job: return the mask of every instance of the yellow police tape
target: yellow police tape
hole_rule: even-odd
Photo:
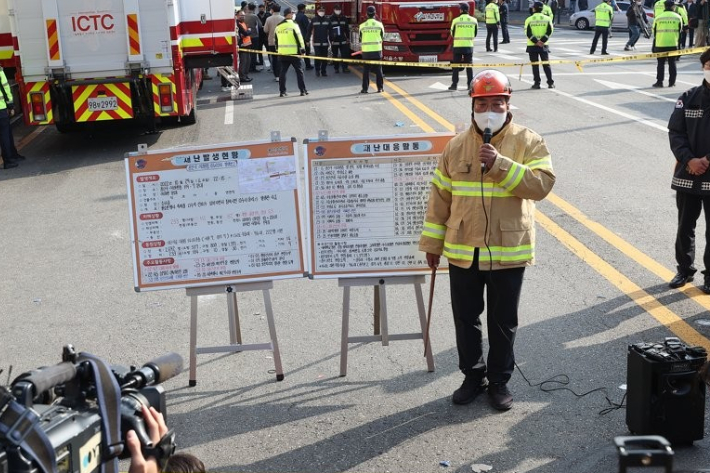
[[[460,68],[491,68],[520,67],[522,72],[522,67],[532,65],[574,64],[581,73],[584,64],[597,64],[632,61],[697,54],[702,54],[707,48],[701,47],[656,53],[637,54],[620,57],[613,57],[576,60],[572,59],[561,59],[532,62],[498,63],[456,64],[439,62],[433,63],[405,62],[389,62],[391,61],[333,58],[326,58],[308,55],[288,55],[267,51],[260,51],[248,49],[239,49],[240,52],[256,53],[279,56],[287,56],[317,60],[326,60],[330,62],[341,62],[351,64],[364,64],[388,66],[436,68]]]

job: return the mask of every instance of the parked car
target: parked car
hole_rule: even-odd
[[[595,12],[592,10],[583,10],[575,13],[570,16],[570,26],[574,26],[579,30],[583,30],[595,27]],[[614,12],[614,16],[612,24],[612,29],[628,29],[628,23],[626,15],[626,12],[630,6],[630,2],[624,1],[617,1],[616,3],[620,10]],[[652,25],[654,13],[652,8],[644,6],[644,10],[649,20],[649,24]]]

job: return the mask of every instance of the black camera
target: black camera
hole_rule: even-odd
[[[145,454],[164,461],[173,453],[175,446],[172,430],[156,446],[152,443],[143,419],[142,406],[153,407],[166,416],[165,389],[158,384],[182,372],[182,358],[173,352],[144,364],[142,368],[111,366],[99,358],[87,353],[77,353],[70,344],[63,348],[62,363],[24,373],[14,380],[9,389],[0,386],[0,473],[85,473],[118,471],[118,458],[129,458],[128,448],[124,448],[126,435],[129,430],[134,430],[140,440]]]

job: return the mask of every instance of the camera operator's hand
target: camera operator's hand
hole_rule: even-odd
[[[160,471],[157,460],[153,457],[145,458],[141,450],[142,446],[134,430],[130,430],[127,434],[126,443],[131,454],[131,461],[129,469],[129,473],[158,473]],[[143,407],[143,415],[145,422],[147,431],[154,446],[161,441],[160,440],[168,431],[163,415],[152,407],[148,408],[145,404]]]

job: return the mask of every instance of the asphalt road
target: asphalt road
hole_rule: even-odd
[[[271,292],[286,380],[276,383],[269,351],[198,357],[198,386],[189,389],[187,372],[167,382],[169,424],[176,429],[180,448],[200,456],[211,470],[242,472],[471,472],[476,465],[491,465],[491,472],[594,473],[618,471],[613,437],[628,434],[624,409],[599,412],[624,398],[627,345],[681,334],[688,343],[710,347],[710,299],[691,284],[679,292],[666,286],[674,271],[673,248],[676,214],[670,182],[673,163],[665,126],[679,94],[703,80],[696,54],[680,61],[676,88],[653,89],[655,60],[585,65],[582,72],[572,64],[553,66],[556,90],[530,90],[530,67],[501,68],[512,77],[515,120],[536,130],[548,141],[558,179],[552,196],[538,206],[537,265],[526,271],[516,349],[518,368],[510,384],[516,404],[507,414],[493,411],[484,396],[469,406],[452,406],[449,396],[460,384],[446,276],[438,276],[432,323],[432,344],[437,371],[427,373],[420,341],[398,341],[385,348],[378,343],[351,345],[347,378],[338,377],[342,294],[335,280],[278,280]],[[13,374],[60,362],[61,346],[68,343],[118,364],[139,364],[171,350],[188,358],[189,301],[182,290],[136,293],[133,288],[124,156],[143,142],[153,149],[266,139],[273,129],[302,140],[324,129],[336,137],[447,131],[470,122],[470,101],[464,91],[447,92],[451,74],[440,70],[388,70],[384,94],[359,95],[359,71],[317,79],[307,72],[309,96],[281,98],[270,72],[254,73],[254,100],[227,102],[217,80],[205,82],[196,126],[165,125],[159,135],[143,135],[140,126],[100,126],[89,132],[61,136],[53,129],[16,131],[28,159],[19,169],[0,171],[1,301],[0,369],[13,365]],[[198,345],[227,344],[226,300],[221,296],[201,297]],[[390,331],[414,331],[418,325],[412,288],[394,286],[388,289]],[[238,298],[245,343],[268,341],[263,299],[257,291]],[[554,59],[586,59],[592,33],[559,29],[552,45]],[[710,468],[710,427],[706,424],[706,438],[676,451],[676,469]],[[351,334],[372,332],[372,289],[353,289]],[[515,29],[511,45],[501,45],[498,54],[477,54],[477,65],[526,61],[521,30]],[[579,397],[567,390],[543,392],[537,384],[563,374],[570,378],[567,387],[579,395],[601,387],[606,390]],[[625,33],[615,32],[610,44],[611,58],[624,58]],[[294,75],[288,76],[289,91],[297,90]],[[650,51],[649,41],[641,40],[639,52]]]

